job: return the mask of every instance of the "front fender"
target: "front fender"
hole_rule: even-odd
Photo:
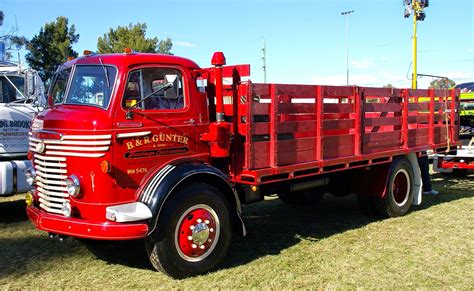
[[[149,222],[150,230],[148,235],[153,235],[156,230],[158,222],[162,209],[168,198],[173,192],[178,187],[193,177],[197,175],[212,177],[213,184],[218,184],[220,189],[233,199],[232,204],[235,205],[235,212],[234,216],[242,223],[242,234],[245,235],[245,227],[241,218],[241,204],[237,194],[232,186],[228,181],[227,176],[218,169],[204,162],[198,161],[187,161],[179,163],[172,163],[165,166],[158,170],[142,189],[140,194],[139,201],[145,204],[151,211],[153,215]]]

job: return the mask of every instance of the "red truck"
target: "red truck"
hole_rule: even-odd
[[[91,54],[69,61],[57,70],[49,90],[49,108],[35,117],[30,134],[30,157],[35,167],[27,171],[35,187],[27,196],[27,215],[37,228],[55,235],[101,240],[121,240],[144,239],[149,258],[154,267],[175,278],[180,278],[204,273],[215,267],[224,257],[233,233],[245,235],[246,231],[241,215],[241,205],[263,200],[264,196],[276,194],[285,202],[316,202],[325,192],[337,195],[357,194],[362,205],[368,210],[375,210],[387,217],[403,216],[413,204],[421,204],[421,183],[417,157],[427,150],[441,151],[457,145],[459,99],[455,90],[421,90],[340,86],[259,84],[244,80],[250,73],[250,65],[227,66],[223,53],[217,52],[212,56],[212,68],[201,68],[193,61],[176,56],[134,53],[128,50],[123,54],[99,55]]]

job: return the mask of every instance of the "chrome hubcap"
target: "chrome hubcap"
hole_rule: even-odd
[[[192,231],[192,240],[195,244],[199,245],[203,245],[208,240],[210,232],[208,227],[207,224],[201,222],[196,225]]]
[[[192,262],[200,261],[210,255],[216,246],[219,239],[220,231],[220,221],[215,211],[210,206],[203,204],[197,204],[184,211],[177,223],[175,231],[175,243],[176,249],[180,257],[187,261]]]

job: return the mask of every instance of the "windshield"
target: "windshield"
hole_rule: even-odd
[[[16,76],[12,76],[0,75],[0,103],[8,103],[23,98],[21,94],[15,88],[15,87],[22,92],[23,92],[24,86],[24,78],[22,77]]]
[[[116,67],[92,65],[81,65],[76,67],[74,74],[66,100],[65,104],[74,104],[98,106],[103,108],[107,108],[109,103],[117,71]]]

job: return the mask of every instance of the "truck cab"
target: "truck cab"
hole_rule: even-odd
[[[150,54],[119,54],[117,55],[86,56],[66,63],[56,73],[48,94],[52,106],[37,116],[33,122],[30,148],[36,167],[38,208],[48,213],[79,219],[88,219],[106,222],[106,208],[119,203],[124,204],[137,201],[137,191],[144,179],[162,165],[166,165],[177,159],[198,159],[204,161],[209,159],[207,147],[199,138],[208,124],[207,104],[203,94],[198,91],[195,78],[192,73],[199,68],[194,62],[174,56]],[[101,226],[100,233],[95,233],[93,229],[84,233],[84,237],[118,238],[117,227],[112,227],[109,235]],[[137,223],[137,232],[128,232],[122,238],[135,238],[145,235],[148,227]],[[77,185],[76,194],[66,198],[68,182]],[[143,197],[148,203],[151,197]]]
[[[23,68],[20,64],[8,61],[0,61],[0,196],[7,196],[19,193],[24,193],[31,189],[31,185],[28,185],[27,178],[24,174],[25,170],[31,167],[31,162],[27,159],[27,155],[29,147],[28,140],[28,133],[31,126],[34,115],[40,111],[45,104],[44,91],[44,87],[41,80],[36,71]]]
[[[138,54],[129,52],[122,54],[100,55],[91,54],[70,61],[61,66],[55,74],[48,93],[49,108],[37,115],[33,122],[30,134],[30,156],[35,167],[29,172],[36,188],[27,195],[27,214],[37,227],[54,235],[68,235],[90,239],[121,240],[136,239],[149,237],[150,248],[166,226],[158,223],[157,217],[161,215],[162,207],[171,192],[189,191],[190,180],[201,183],[211,179],[218,185],[203,190],[205,197],[209,196],[209,192],[223,192],[223,198],[202,203],[200,207],[186,210],[189,215],[200,216],[195,224],[197,230],[188,234],[189,224],[186,233],[186,245],[180,249],[179,256],[187,263],[204,260],[209,254],[209,249],[224,248],[228,242],[220,246],[212,238],[230,236],[227,218],[219,217],[223,215],[235,218],[243,229],[239,215],[240,205],[226,175],[209,164],[210,158],[209,144],[200,137],[207,132],[209,127],[208,96],[199,90],[196,82],[203,71],[193,61],[175,56],[154,54]],[[220,205],[231,205],[230,209],[216,210],[209,205]],[[221,231],[220,221],[227,227]],[[187,236],[197,238],[188,241]]]

